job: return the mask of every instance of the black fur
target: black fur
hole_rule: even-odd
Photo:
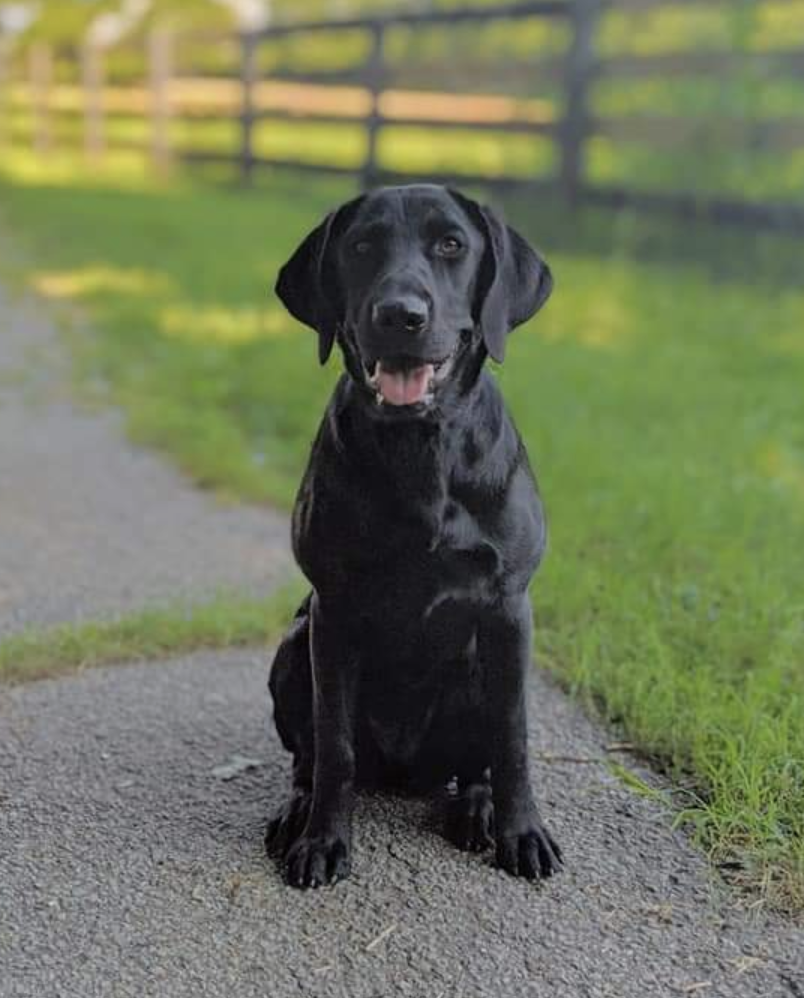
[[[501,868],[529,879],[550,876],[561,863],[560,851],[541,821],[529,783],[525,683],[531,660],[532,619],[527,587],[544,551],[545,531],[542,507],[526,453],[493,378],[482,368],[487,352],[502,360],[506,334],[540,307],[553,287],[548,267],[525,241],[488,210],[454,191],[427,185],[376,190],[342,207],[307,237],[280,273],[276,291],[292,314],[318,331],[322,363],[337,339],[346,363],[316,438],[293,514],[293,552],[313,588],[276,653],[270,680],[279,735],[295,761],[291,798],[270,823],[266,843],[282,862],[288,883],[302,888],[333,882],[350,872],[353,789],[358,785],[428,792],[457,781],[446,808],[445,833],[461,848],[480,850],[493,845]],[[407,405],[379,404],[370,377],[377,359],[390,357],[401,370],[450,357],[451,368],[429,400]]]

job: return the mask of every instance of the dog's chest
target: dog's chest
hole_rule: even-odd
[[[385,655],[408,657],[413,651],[426,650],[428,654],[450,655],[463,643],[480,606],[493,598],[502,581],[504,568],[502,552],[461,504],[447,496],[438,510],[429,510],[415,522],[383,517],[373,528],[385,543],[374,546],[370,555],[355,572],[349,574],[361,591],[357,604],[375,639],[386,645]]]
[[[388,568],[398,578],[412,575],[422,581],[419,573],[425,572],[436,584],[439,589],[450,589],[456,594],[461,591],[468,595],[476,590],[478,583],[490,583],[502,570],[502,558],[489,530],[452,494],[446,490],[432,502],[419,507],[416,519],[409,524],[401,523],[392,517],[384,518],[383,528],[391,535],[396,534],[398,539],[393,556],[389,559]]]

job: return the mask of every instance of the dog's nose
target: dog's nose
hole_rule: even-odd
[[[420,298],[413,296],[403,296],[398,298],[388,299],[374,303],[372,310],[372,323],[378,329],[389,332],[397,332],[420,333],[426,328],[429,320],[429,309],[427,303]]]

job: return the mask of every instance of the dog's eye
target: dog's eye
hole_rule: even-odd
[[[463,249],[463,245],[460,240],[453,236],[444,236],[436,243],[436,252],[443,257],[454,257],[460,254]]]
[[[372,243],[368,240],[362,239],[355,242],[352,247],[355,254],[363,256],[368,254],[372,248]]]

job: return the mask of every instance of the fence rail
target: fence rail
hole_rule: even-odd
[[[22,76],[12,70],[12,55],[0,40],[0,107],[24,109],[32,116],[31,142],[44,155],[55,145],[54,116],[83,117],[83,145],[89,161],[97,162],[111,145],[145,146],[160,170],[168,170],[172,159],[232,165],[247,184],[259,169],[277,165],[339,173],[358,173],[365,185],[405,174],[379,161],[380,138],[387,128],[424,128],[446,133],[467,129],[477,133],[542,137],[555,145],[557,170],[549,182],[571,203],[622,205],[804,231],[804,206],[700,196],[686,190],[653,192],[590,184],[586,163],[590,140],[599,138],[646,145],[656,150],[693,149],[702,140],[784,153],[804,148],[804,117],[785,115],[754,120],[722,115],[712,120],[668,114],[598,115],[593,108],[592,91],[600,80],[724,78],[747,70],[769,80],[804,79],[804,48],[751,52],[711,49],[643,55],[602,55],[597,52],[598,22],[605,11],[659,11],[666,0],[534,0],[522,3],[454,10],[404,11],[388,15],[271,26],[259,32],[215,38],[215,51],[235,51],[234,65],[188,76],[179,71],[178,49],[208,45],[211,39],[197,33],[174,37],[162,31],[152,34],[143,53],[145,70],[138,86],[110,82],[103,51],[86,46],[55,51],[40,42],[30,47]],[[468,60],[450,65],[449,82],[463,93],[443,90],[444,67],[430,57],[402,65],[389,56],[388,33],[458,26],[465,28],[540,20],[564,24],[569,41],[563,52],[536,53],[533,58],[474,65]],[[350,166],[267,156],[258,151],[256,129],[265,121],[358,126],[363,131],[366,151],[361,163]],[[365,57],[355,64],[323,70],[281,65],[264,72],[264,47],[286,40],[333,34],[362,33]],[[176,119],[226,120],[240,133],[236,150],[172,148],[170,127]],[[149,137],[141,142],[109,137],[107,118],[139,117],[148,122]],[[534,85],[553,87],[556,101],[482,91],[483,84],[532,90]],[[466,173],[461,179],[505,185],[529,183],[544,188],[547,179]],[[75,64],[74,82],[57,82],[56,65]],[[700,4],[701,0],[673,0],[673,6]],[[728,0],[708,0],[708,5],[725,5]]]

